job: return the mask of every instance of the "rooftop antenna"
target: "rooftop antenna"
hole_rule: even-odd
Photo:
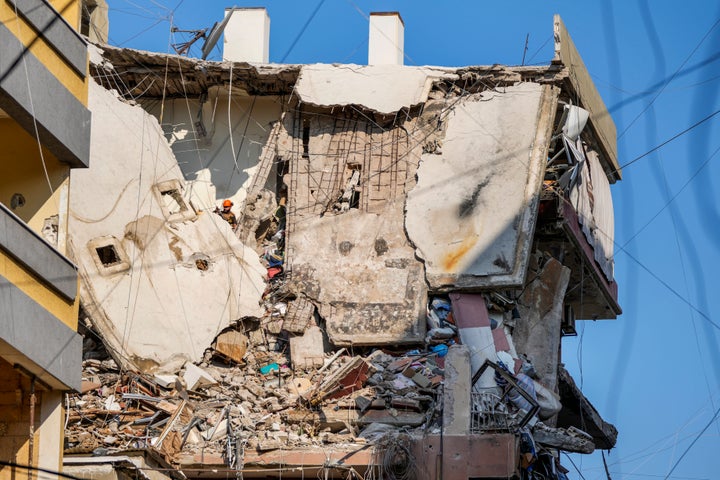
[[[179,32],[184,33],[189,33],[193,34],[192,38],[188,41],[179,43],[172,44],[173,48],[178,55],[183,55],[187,54],[191,46],[196,42],[201,39],[206,37],[207,28],[199,30],[183,30],[176,27],[172,27],[170,32],[175,33]]]
[[[525,62],[526,54],[528,50],[529,36],[529,32],[526,36],[522,59],[521,65],[524,66],[525,64]]]
[[[226,10],[226,14],[223,20],[214,24],[209,33],[202,48],[202,59],[205,60],[217,43],[231,17],[234,12],[240,8],[234,6],[233,8]]]

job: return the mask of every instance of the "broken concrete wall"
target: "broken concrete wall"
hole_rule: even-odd
[[[302,116],[287,117],[283,134],[278,142],[279,155],[291,160],[288,182],[289,192],[286,265],[292,271],[292,280],[299,290],[317,303],[331,341],[337,345],[356,345],[406,343],[421,341],[425,333],[424,313],[426,300],[426,290],[422,281],[422,264],[415,258],[414,251],[406,236],[403,226],[405,193],[412,187],[421,147],[407,132],[417,129],[411,120],[400,126],[383,129],[361,118],[307,113]]]
[[[263,313],[258,304],[264,288],[264,271],[255,254],[240,243],[224,220],[210,213],[197,213],[189,202],[183,176],[156,120],[139,107],[130,106],[96,84],[90,83],[89,107],[93,114],[90,168],[75,171],[71,177],[70,238],[74,259],[80,268],[82,304],[98,330],[124,365],[151,371],[155,369],[172,371],[187,360],[199,359],[216,334],[231,322],[243,316],[258,316]]]
[[[501,286],[520,286],[524,279],[537,217],[537,208],[558,93],[553,87],[524,83],[514,86],[467,96],[458,102],[447,117],[447,131],[440,151],[423,154],[418,173],[418,183],[408,196],[406,220],[408,235],[417,248],[417,254],[425,261],[426,277],[431,288],[441,290]]]
[[[261,151],[268,139],[274,122],[280,120],[282,99],[276,96],[250,96],[240,87],[217,86],[209,89],[206,95],[197,98],[165,100],[164,104],[150,101],[144,108],[161,120],[166,136],[184,176],[188,180],[193,200],[197,208],[210,211],[226,197],[235,203],[234,211],[238,216],[249,185],[256,170]],[[270,189],[274,190],[275,177],[269,175]]]

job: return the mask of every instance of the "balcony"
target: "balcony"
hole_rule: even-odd
[[[79,389],[82,351],[82,339],[76,332],[77,325],[78,299],[77,293],[78,277],[76,266],[32,230],[6,207],[0,203],[0,357],[53,388],[62,390]]]

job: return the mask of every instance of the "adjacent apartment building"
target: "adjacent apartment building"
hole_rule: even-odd
[[[67,217],[70,171],[88,166],[91,115],[87,108],[88,75],[87,42],[78,32],[81,20],[80,0],[25,1],[0,2],[0,479],[37,478],[39,469],[55,472],[62,469],[64,414],[64,392],[80,389],[82,340],[76,331],[79,305],[77,268],[67,257]]]

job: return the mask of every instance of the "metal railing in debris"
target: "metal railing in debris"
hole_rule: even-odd
[[[497,432],[509,432],[525,427],[538,411],[539,406],[536,400],[518,384],[513,376],[506,369],[487,359],[472,378],[470,433]],[[475,386],[487,368],[493,368],[499,386],[492,388],[480,388]],[[530,409],[511,412],[508,406],[508,397],[512,394],[518,395],[524,399]]]
[[[510,432],[514,428],[514,424],[512,416],[504,402],[502,396],[497,393],[498,389],[484,389],[481,391],[475,391],[471,393],[471,416],[470,433],[503,432]]]

